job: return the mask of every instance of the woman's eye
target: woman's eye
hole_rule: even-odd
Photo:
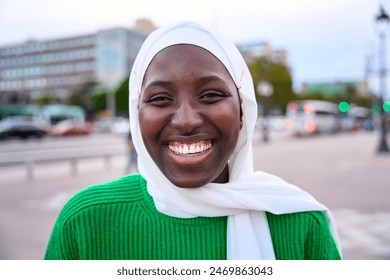
[[[209,92],[204,92],[204,93],[200,95],[199,100],[203,102],[209,103],[213,103],[223,99],[223,98],[227,97],[227,95],[216,91],[207,91]]]
[[[174,100],[173,99],[173,98],[169,96],[164,94],[165,95],[155,95],[151,97],[146,100],[146,103],[148,103],[152,105],[159,106],[163,106],[167,105]]]

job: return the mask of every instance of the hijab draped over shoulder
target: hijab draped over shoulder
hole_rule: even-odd
[[[134,144],[138,154],[138,166],[140,174],[146,179],[148,192],[153,198],[158,211],[169,216],[183,218],[228,216],[227,237],[227,247],[228,259],[275,259],[271,237],[265,213],[283,214],[306,211],[324,211],[327,216],[333,236],[338,245],[338,239],[333,219],[327,208],[315,200],[311,195],[275,176],[262,172],[255,172],[253,166],[252,141],[257,115],[257,106],[252,78],[242,56],[234,44],[210,28],[194,22],[182,22],[157,29],[147,38],[140,50],[130,74],[129,90],[130,125]],[[222,62],[230,74],[238,89],[239,94],[242,100],[243,125],[239,135],[237,146],[229,162],[229,182],[224,184],[210,183],[198,188],[179,188],[172,184],[159,169],[149,154],[143,142],[139,125],[138,106],[140,101],[141,87],[145,73],[154,56],[163,49],[176,44],[189,44],[201,47],[209,51]]]

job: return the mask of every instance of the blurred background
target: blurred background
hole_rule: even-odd
[[[146,0],[141,3],[123,0],[100,1],[50,0],[0,0],[0,259],[42,259],[47,241],[58,212],[71,195],[89,185],[110,180],[136,170],[131,158],[132,146],[128,136],[128,77],[136,55],[146,37],[159,26],[179,20],[199,20],[214,27],[236,44],[248,65],[253,78],[259,112],[256,132],[253,140],[255,167],[282,177],[310,192],[335,214],[346,259],[390,259],[390,157],[387,133],[390,127],[389,61],[387,36],[390,32],[390,0],[340,0],[336,2],[321,0],[275,0],[271,1],[229,0],[199,0],[195,2]]]

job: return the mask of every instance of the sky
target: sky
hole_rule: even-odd
[[[213,26],[226,36],[238,44],[260,41],[268,42],[276,49],[284,49],[288,51],[294,84],[297,88],[302,82],[310,82],[360,80],[364,78],[366,57],[373,57],[372,69],[375,77],[375,69],[379,67],[379,42],[375,19],[382,4],[390,14],[390,0],[238,0],[198,0],[194,1],[178,0],[105,0],[0,0],[0,45],[10,45],[32,39],[39,40],[47,40],[70,36],[86,34],[113,27],[133,27],[136,20],[140,18],[150,19],[157,27],[179,20],[197,20]]]

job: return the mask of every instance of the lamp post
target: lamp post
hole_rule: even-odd
[[[265,80],[262,80],[257,84],[256,89],[260,97],[264,98],[263,107],[263,117],[262,128],[263,142],[268,142],[268,125],[267,121],[268,109],[268,99],[273,93],[273,89],[272,84]]]
[[[380,67],[379,71],[380,75],[379,79],[380,81],[380,93],[379,98],[380,106],[381,132],[380,143],[378,149],[378,153],[389,153],[389,149],[386,138],[387,134],[387,130],[386,123],[385,114],[383,106],[384,102],[384,98],[386,90],[386,86],[385,82],[386,76],[386,58],[385,54],[386,48],[386,30],[388,27],[389,20],[389,16],[384,9],[383,6],[380,6],[380,10],[378,14],[375,19],[378,27],[379,33],[380,44],[379,53]]]

